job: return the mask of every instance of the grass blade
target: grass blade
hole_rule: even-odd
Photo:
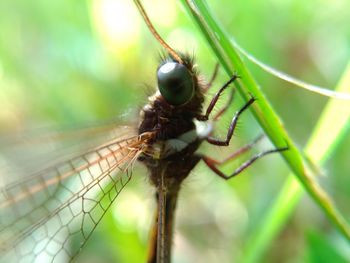
[[[300,199],[304,192],[302,187],[296,179],[290,174],[283,187],[276,201],[266,215],[261,221],[261,226],[253,232],[250,239],[248,240],[246,249],[242,257],[242,262],[259,262],[263,254],[284,225]],[[345,135],[350,126],[350,104],[333,99],[329,101],[324,110],[305,149],[308,156],[312,156],[314,162],[322,164],[333,151]],[[343,76],[336,89],[338,91],[350,92],[350,62]]]
[[[270,66],[264,63],[253,56],[246,51],[236,43],[233,43],[235,47],[241,54],[247,58],[253,63],[265,71],[277,77],[294,85],[293,86],[302,88],[307,90],[327,97],[334,98],[341,100],[346,100],[350,101],[350,94],[348,93],[338,91],[334,91],[327,88],[307,83],[288,74]]]
[[[225,33],[218,25],[209,11],[207,6],[204,1],[196,0],[191,1],[181,0],[186,9],[192,16],[223,67],[228,75],[232,76],[235,69],[241,77],[240,81],[235,83],[238,90],[243,98],[247,101],[252,95],[257,98],[257,103],[254,103],[251,109],[256,119],[264,130],[267,135],[277,148],[284,147],[287,143],[290,150],[281,153],[293,173],[296,175],[303,186],[314,200],[321,208],[329,219],[349,241],[350,239],[350,229],[347,223],[338,211],[332,201],[324,191],[319,186],[313,178],[315,175],[304,160],[302,155],[293,142],[284,128],[280,120],[249,71],[243,63],[234,47]]]

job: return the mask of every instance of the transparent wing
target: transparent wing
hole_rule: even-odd
[[[110,142],[98,148],[50,167],[40,172],[27,176],[10,184],[0,188],[0,262],[63,262],[71,260],[79,251],[85,243],[111,204],[116,198],[125,185],[131,178],[131,167],[146,145],[147,137],[134,136],[124,139]],[[80,240],[79,246],[72,248],[72,241]]]
[[[132,126],[121,126],[109,121],[101,123],[94,123],[93,125],[64,128],[54,127],[16,132],[4,135],[0,135],[0,187],[14,181],[27,176],[38,171],[39,166],[41,171],[43,168],[51,166],[58,162],[87,151],[116,138],[122,138],[131,134],[137,134]],[[10,177],[3,174],[10,173]]]

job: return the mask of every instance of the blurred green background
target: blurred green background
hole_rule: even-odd
[[[0,1],[0,134],[5,135],[39,127],[66,127],[97,123],[120,116],[128,120],[137,118],[138,112],[154,89],[156,70],[162,48],[146,28],[132,1],[114,0],[71,1],[65,0],[14,1]],[[312,1],[290,0],[247,1],[213,0],[208,2],[216,18],[225,29],[241,46],[266,63],[311,83],[334,88],[349,61],[350,53],[350,2],[345,0],[316,0]],[[230,182],[224,182],[200,164],[185,182],[179,200],[174,242],[173,262],[242,262],[242,251],[250,247],[247,241],[255,228],[263,227],[260,220],[273,202],[289,171],[280,157],[276,155],[267,157]],[[116,203],[102,221],[75,262],[145,262],[149,229],[153,216],[153,189],[148,186],[146,172],[142,167],[136,167],[133,180],[117,199]],[[285,227],[260,262],[350,262],[350,246],[327,221],[317,206],[305,195]],[[298,145],[304,147],[328,99],[292,86],[248,63],[249,68],[283,121],[287,130]],[[174,1],[144,0],[145,7],[156,28],[172,47],[195,55],[200,72],[209,79],[217,62],[205,41],[181,6]],[[350,136],[345,136],[323,168],[325,175],[320,181],[334,199],[346,218],[350,218]],[[210,150],[210,154],[224,156],[263,133],[249,112],[241,120],[231,147],[224,149],[203,145],[202,151]],[[217,134],[224,136],[231,114],[244,102],[237,96],[231,110],[217,126]],[[212,92],[229,78],[220,72]],[[272,146],[266,140],[257,149],[261,150]],[[243,160],[239,160],[224,169],[231,170]]]

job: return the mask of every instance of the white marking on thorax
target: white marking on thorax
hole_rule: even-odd
[[[194,120],[194,121],[196,128],[196,132],[199,139],[204,139],[208,137],[213,130],[213,122],[209,120],[209,121],[204,122],[202,121]]]
[[[204,139],[209,136],[213,129],[213,122],[203,122],[195,121],[196,128],[192,130],[186,132],[180,135],[179,137],[166,140],[167,141],[159,141],[153,145],[153,158],[157,159],[161,159],[184,150],[188,145],[192,143],[198,139]]]
[[[177,138],[169,139],[165,141],[165,148],[164,148],[167,153],[168,150],[170,154],[172,153],[179,152],[186,148],[189,144],[193,142],[197,139],[197,135],[196,130],[191,130],[189,131],[184,133],[178,137]]]

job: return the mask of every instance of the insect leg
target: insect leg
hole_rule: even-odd
[[[224,174],[216,165],[220,162],[213,159],[205,155],[201,156],[206,165],[214,172],[219,176],[227,180],[237,175],[243,171],[251,165],[256,161],[264,156],[272,153],[281,152],[289,149],[288,145],[287,147],[284,147],[265,151],[257,154],[253,156],[253,157],[242,164],[237,168],[229,175]]]
[[[261,134],[252,142],[243,146],[224,159],[219,161],[215,160],[212,160],[215,165],[220,165],[226,163],[226,162],[234,159],[245,153],[251,149],[261,140],[266,136],[263,134]]]
[[[206,111],[206,113],[205,115],[201,115],[197,116],[197,120],[202,121],[207,121],[209,116],[218,100],[222,92],[233,82],[240,77],[236,74],[234,74],[220,89],[215,95],[211,101]]]
[[[221,109],[220,110],[220,111],[216,113],[213,119],[215,121],[217,121],[226,111],[231,104],[233,100],[234,96],[235,89],[231,89],[231,90],[228,101],[227,102],[225,106]]]
[[[253,96],[240,110],[235,113],[233,117],[229,128],[227,134],[226,139],[224,140],[219,139],[209,136],[206,140],[210,143],[214,145],[223,146],[228,146],[230,141],[232,137],[237,124],[237,122],[240,116],[256,99]]]
[[[220,64],[216,63],[213,73],[210,79],[205,88],[205,92],[206,91],[212,87],[212,85],[215,80],[216,79],[219,67],[219,65]]]

